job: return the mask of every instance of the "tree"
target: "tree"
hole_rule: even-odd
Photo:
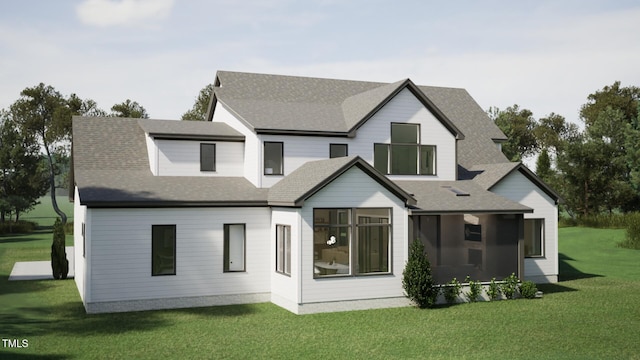
[[[536,161],[536,174],[544,181],[549,184],[553,183],[553,178],[555,174],[551,166],[551,160],[547,149],[543,148],[538,157]]]
[[[433,306],[436,301],[438,293],[438,288],[436,288],[432,277],[430,263],[425,252],[423,243],[419,240],[416,240],[411,243],[409,251],[409,258],[403,272],[403,277],[402,281],[403,287],[408,298],[412,300],[419,308],[425,308]]]
[[[46,168],[42,164],[38,144],[30,137],[26,137],[21,134],[14,121],[10,118],[10,114],[5,111],[0,111],[0,221],[5,221],[5,214],[13,212],[17,222],[21,213],[33,207],[41,196],[46,194],[47,184]]]
[[[206,117],[211,99],[211,96],[214,88],[213,84],[209,84],[202,89],[201,89],[197,98],[196,99],[192,109],[186,112],[182,116],[181,120],[191,120],[202,121],[206,120]]]
[[[117,117],[136,118],[150,118],[144,107],[134,101],[127,99],[122,103],[113,105],[111,108],[111,116]]]
[[[572,123],[568,123],[562,115],[552,113],[547,116],[539,119],[538,123],[534,130],[534,135],[536,138],[540,149],[546,149],[548,153],[554,157],[556,157],[563,149],[564,144],[575,139],[579,136],[579,130],[577,125]]]
[[[71,139],[71,120],[66,102],[62,95],[51,86],[41,83],[33,88],[25,88],[21,93],[21,98],[10,106],[11,115],[25,136],[31,136],[36,139],[40,146],[45,152],[48,164],[51,199],[54,210],[62,220],[63,224],[67,222],[67,216],[58,206],[55,194],[55,167],[53,155],[60,142]]]
[[[519,161],[535,154],[538,148],[538,143],[534,133],[536,122],[531,111],[527,109],[521,109],[517,104],[500,111],[498,108],[490,108],[488,114],[496,124],[504,133],[508,139],[502,146],[503,153],[512,161]]]

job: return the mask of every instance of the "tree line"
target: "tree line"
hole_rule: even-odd
[[[71,141],[71,120],[73,115],[148,118],[148,113],[141,105],[128,99],[112,106],[109,113],[99,108],[96,102],[90,99],[83,99],[74,94],[65,97],[52,86],[41,83],[36,86],[26,88],[20,93],[20,97],[6,109],[0,109],[0,222],[4,223],[8,219],[18,221],[21,213],[30,210],[49,190],[54,210],[65,224],[68,216],[58,207],[55,195],[56,187],[56,178],[64,177],[68,173]]]
[[[509,139],[502,146],[503,152],[512,161],[517,161],[537,155],[536,172],[539,177],[557,191],[563,198],[562,208],[572,216],[587,216],[606,212],[607,213],[640,211],[640,88],[634,86],[622,87],[620,81],[588,95],[586,103],[581,106],[579,116],[583,128],[569,122],[562,116],[554,113],[536,120],[530,110],[514,105],[503,110],[491,107],[487,112]]]

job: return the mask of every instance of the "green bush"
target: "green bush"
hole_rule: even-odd
[[[519,280],[516,276],[514,272],[509,276],[503,279],[504,282],[501,285],[501,291],[505,296],[508,299],[513,299],[515,296],[518,286]]]
[[[65,244],[65,239],[64,226],[58,217],[54,223],[53,232],[53,243],[51,249],[51,260],[53,275],[54,279],[66,279],[68,274],[69,267],[69,263],[66,257]]]
[[[11,221],[7,221],[0,223],[0,235],[5,234],[10,234],[29,233],[34,231],[37,225],[36,223],[28,221],[20,220],[17,222]]]
[[[443,294],[447,303],[450,304],[454,304],[457,300],[460,294],[461,290],[461,285],[457,279],[453,278],[451,281],[442,288]]]
[[[625,240],[618,244],[620,247],[632,249],[636,249],[640,250],[640,212],[633,215],[635,216],[630,216],[628,220]]]
[[[476,302],[478,301],[478,297],[481,295],[482,291],[482,286],[480,281],[477,281],[471,280],[470,276],[465,277],[465,282],[468,283],[469,290],[465,293],[465,296],[468,302]]]
[[[66,222],[68,223],[64,224],[64,231],[66,235],[73,235],[74,229],[74,223],[72,222]]]
[[[520,284],[519,291],[522,297],[529,299],[535,298],[535,296],[538,290],[535,284],[531,281],[525,281]]]
[[[489,284],[489,285],[485,291],[489,299],[489,301],[497,300],[501,293],[500,290],[500,285],[497,283],[495,278],[492,278]]]
[[[430,263],[424,251],[424,246],[420,240],[417,240],[412,242],[408,261],[403,272],[403,276],[402,283],[407,297],[413,301],[419,308],[426,308],[434,305],[438,294],[438,288],[434,286],[435,284],[432,277]]]

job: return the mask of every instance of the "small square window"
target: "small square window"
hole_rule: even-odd
[[[330,144],[330,158],[344,157],[348,156],[348,145],[346,144]]]

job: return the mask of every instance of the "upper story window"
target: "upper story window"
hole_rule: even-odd
[[[264,175],[283,175],[283,142],[264,142]]]
[[[343,157],[348,156],[348,144],[330,144],[330,158],[332,158]]]
[[[385,174],[398,175],[436,175],[435,162],[436,146],[432,145],[424,145],[420,144],[420,124],[391,123],[391,144],[374,144],[374,167],[381,172]]]
[[[200,171],[216,171],[215,164],[215,160],[216,148],[215,144],[202,143],[200,146]]]

